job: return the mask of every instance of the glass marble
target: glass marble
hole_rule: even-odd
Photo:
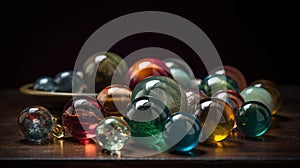
[[[211,96],[215,93],[221,90],[233,90],[237,92],[241,92],[240,91],[236,82],[229,77],[221,74],[211,74],[207,76],[200,82],[199,89],[204,91],[206,94],[206,95],[210,97]]]
[[[199,142],[206,144],[208,144],[222,141],[226,139],[230,134],[232,131],[234,126],[235,120],[234,112],[230,105],[221,99],[217,98],[213,98],[211,97],[200,101],[199,105],[199,109],[195,112],[202,125],[202,130],[200,138],[199,137]]]
[[[63,110],[62,117],[62,123],[70,134],[81,143],[84,144],[92,140],[96,137],[96,128],[99,122],[104,118],[102,105],[95,99],[97,98],[90,97],[81,95],[83,96],[78,96],[74,97],[67,102]]]
[[[105,118],[100,121],[96,129],[96,143],[103,147],[103,148],[108,150],[112,152],[119,151],[125,146],[131,134],[129,125],[128,125],[126,121],[119,117],[114,116],[110,116]]]
[[[131,95],[132,91],[125,85],[118,84],[114,84],[106,87],[97,95],[97,100],[103,105],[104,111],[104,115],[105,117],[112,116],[117,116],[121,117],[124,116],[125,112],[125,110],[130,103],[131,101]]]
[[[84,80],[84,84],[86,87],[84,91],[85,92],[99,93],[99,92],[107,86],[111,85],[111,82],[113,78],[114,78],[118,79],[118,83],[121,84],[125,84],[125,77],[127,73],[128,69],[128,65],[127,64],[123,58],[115,53],[111,52],[99,52],[92,55],[86,59],[82,67],[82,69]]]
[[[271,124],[271,114],[268,108],[262,103],[255,101],[248,101],[242,105],[238,114],[236,118],[238,127],[238,130],[242,132],[248,137],[255,138],[255,137],[259,137],[262,135],[270,128]]]
[[[32,105],[34,106],[29,106],[22,110],[20,114],[18,116],[17,121],[19,128],[20,131],[26,141],[27,142],[31,144],[43,144],[47,142],[48,142],[52,129],[53,125],[53,121],[52,116],[49,110],[46,108],[42,106],[38,105]]]
[[[181,85],[183,89],[192,89],[193,86],[192,81],[192,80],[186,72],[181,69],[177,68],[170,68],[171,73],[175,81],[177,82]]]
[[[164,102],[172,114],[173,113],[181,111],[185,111],[187,107],[186,95],[185,92],[179,84],[174,80],[168,77],[164,76],[152,76],[143,80],[139,83],[135,87],[132,92],[131,100],[133,100],[137,98],[142,96],[147,95],[158,98],[159,99]]]
[[[242,97],[240,93],[233,90],[222,90],[220,91],[219,91],[213,94],[211,97],[213,97],[221,99],[224,101],[226,101],[233,109],[235,113],[236,114],[239,109],[245,102],[244,98]]]
[[[154,97],[148,96],[141,96],[141,97],[134,99],[130,105],[126,108],[124,119],[129,125],[131,130],[131,137],[136,143],[147,146],[155,145],[163,140],[162,134],[164,126],[164,124],[167,119],[171,114],[167,106],[160,100]]]
[[[245,102],[252,101],[257,101],[262,103],[271,111],[273,110],[274,104],[271,94],[265,89],[261,87],[249,86],[245,88],[240,92],[240,93],[243,98],[244,98]]]
[[[78,73],[74,72],[71,70],[64,70],[66,71],[62,71],[55,75],[54,80],[57,85],[57,87],[56,91],[61,92],[79,92],[80,89],[83,84],[83,80],[79,75]],[[76,87],[73,87],[74,86]]]
[[[170,70],[165,64],[164,62],[156,58],[144,58],[137,61],[132,65],[130,67],[126,77],[126,83],[132,91],[138,83],[148,77],[153,76],[164,76],[168,77],[173,78],[173,77]]]
[[[33,85],[33,89],[35,90],[46,91],[55,92],[57,89],[57,85],[53,78],[49,76],[44,76],[40,77],[34,81]]]
[[[202,127],[200,122],[196,116],[190,113],[186,112],[179,112],[171,115],[167,120],[164,127],[163,136],[164,139],[171,151],[182,152],[186,152],[190,151],[196,147],[199,143],[199,139]]]
[[[247,83],[246,79],[244,75],[240,70],[233,66],[228,65],[224,65],[215,68],[210,71],[209,74],[218,74],[225,75],[229,77],[234,80],[237,83],[239,90],[245,89],[243,88],[247,87]]]
[[[175,68],[183,70],[191,79],[194,79],[195,77],[193,71],[189,65],[183,60],[179,58],[167,58],[162,61],[165,63],[167,67],[171,69],[171,68]]]
[[[221,99],[229,104],[233,110],[235,115],[236,116],[240,108],[245,102],[243,98],[240,94],[240,93],[233,90],[221,90],[212,95],[212,97],[218,98]],[[237,128],[236,122],[234,125],[234,128]]]
[[[266,79],[258,79],[260,80],[256,80],[251,83],[250,82],[250,86],[261,87],[265,89],[271,94],[273,101],[274,106],[272,111],[271,112],[272,115],[275,115],[281,107],[283,102],[283,94],[281,88],[273,81]]]
[[[186,111],[192,113],[190,114],[195,114],[196,111],[200,101],[209,97],[201,90],[188,90],[184,93],[186,93],[187,106]]]

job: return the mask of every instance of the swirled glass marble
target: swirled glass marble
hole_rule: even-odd
[[[257,101],[262,103],[271,111],[273,110],[274,104],[271,94],[265,89],[261,87],[249,86],[245,88],[240,92],[240,93],[243,98],[244,98],[245,102],[252,101]]]
[[[211,74],[207,76],[200,82],[199,89],[204,91],[206,94],[206,95],[210,97],[211,96],[215,93],[221,90],[233,90],[237,92],[241,92],[240,91],[236,82],[229,77],[225,75],[219,74]]]
[[[245,89],[243,88],[247,87],[247,83],[246,79],[244,75],[240,70],[233,66],[228,65],[224,65],[215,68],[210,71],[209,74],[218,74],[225,75],[229,77],[234,80],[237,83],[239,90]]]
[[[144,58],[142,59],[137,61],[132,65],[130,67],[127,74],[126,79],[126,83],[129,87],[132,91],[138,83],[148,77],[153,76],[164,76],[168,77],[173,78],[173,77],[170,70],[165,64],[164,62],[156,58]]]
[[[185,111],[187,104],[186,99],[186,95],[184,91],[178,83],[174,80],[168,77],[164,76],[152,76],[145,79],[138,83],[132,92],[131,100],[132,99],[133,100],[137,98],[142,96],[147,95],[158,98],[159,99],[164,102],[172,114],[173,113],[181,111]]]
[[[141,97],[134,99],[130,105],[126,108],[124,119],[129,125],[131,130],[131,137],[136,143],[148,146],[159,143],[163,140],[162,136],[162,132],[164,127],[164,124],[166,120],[171,114],[167,106],[160,100],[156,98],[148,96],[141,96]]]
[[[270,128],[271,124],[271,114],[268,108],[262,103],[255,101],[249,101],[245,103],[244,103],[240,109],[240,110],[236,118],[237,122],[238,129],[242,132],[248,137],[254,138],[255,137],[259,137],[262,135]]]
[[[48,109],[42,106],[38,105],[32,105],[34,106],[29,106],[22,110],[22,111],[18,116],[17,120],[20,131],[27,142],[31,144],[42,144],[46,143],[49,139],[51,131],[52,131],[53,123],[52,116]]]
[[[119,117],[114,116],[110,116],[101,120],[98,125],[96,129],[96,143],[103,147],[104,148],[112,152],[120,151],[126,144],[126,143],[131,135],[130,128],[126,121]]]
[[[190,151],[195,148],[198,144],[199,143],[199,139],[202,127],[200,122],[196,116],[190,113],[186,112],[179,112],[173,114],[167,119],[164,127],[163,136],[166,143],[170,149],[170,150],[178,152],[186,152]]]
[[[196,114],[198,118],[202,124],[202,133],[200,138],[200,142],[207,143],[207,144],[222,141],[230,135],[234,126],[235,120],[234,112],[230,105],[221,99],[215,98],[208,98],[201,101],[200,101],[199,105],[199,109]]]
[[[117,84],[113,84],[104,88],[97,96],[97,100],[103,105],[104,111],[104,115],[105,117],[112,116],[117,116],[121,117],[124,116],[126,107],[127,107],[131,100],[130,101],[132,91],[125,85]]]
[[[82,67],[82,69],[84,80],[84,84],[86,87],[84,91],[85,92],[99,93],[101,90],[107,86],[111,85],[111,82],[113,78],[119,79],[118,80],[119,84],[125,84],[125,77],[127,73],[128,69],[128,65],[127,64],[122,58],[122,57],[112,52],[99,52],[92,55],[86,59]]]
[[[256,80],[251,83],[250,82],[250,86],[261,87],[265,89],[271,94],[273,101],[274,106],[272,111],[271,112],[272,115],[275,115],[278,111],[282,105],[283,101],[283,94],[281,88],[273,81],[266,79],[259,79],[261,80]]]
[[[91,140],[93,140],[96,136],[96,128],[99,122],[104,118],[102,105],[94,98],[87,96],[77,96],[68,101],[63,110],[62,117],[62,123],[66,128],[69,133],[81,143],[83,144],[87,143]]]

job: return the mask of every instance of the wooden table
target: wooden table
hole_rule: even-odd
[[[11,166],[32,166],[53,167],[57,166],[72,167],[92,166],[97,167],[136,167],[140,166],[145,167],[152,167],[156,166],[165,167],[174,167],[178,166],[187,167],[238,167],[242,168],[247,167],[263,166],[280,167],[298,167],[300,163],[300,87],[296,86],[283,86],[284,100],[283,104],[277,115],[273,117],[271,127],[261,140],[251,140],[239,137],[237,138],[230,137],[223,142],[212,146],[198,145],[196,149],[189,154],[173,154],[168,152],[164,152],[156,155],[143,157],[113,156],[105,154],[99,145],[92,143],[83,145],[69,139],[61,139],[45,145],[31,145],[22,143],[22,137],[19,132],[16,119],[19,112],[27,106],[35,104],[31,99],[19,93],[18,89],[10,89],[0,90],[0,160],[7,163]]]

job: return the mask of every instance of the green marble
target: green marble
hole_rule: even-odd
[[[164,124],[166,120],[171,114],[167,106],[163,102],[156,98],[148,96],[143,96],[134,100],[127,108],[125,112],[124,120],[129,124],[131,131],[131,138],[139,144],[148,146],[156,144],[163,140],[162,136],[162,132],[164,127]]]
[[[131,100],[133,100],[139,97],[146,95],[150,96],[155,97],[162,101],[166,104],[171,113],[173,113],[181,111],[185,111],[187,107],[187,100],[185,92],[183,88],[174,80],[168,77],[164,76],[152,76],[143,80],[136,85],[132,92],[132,95]]]
[[[205,92],[207,96],[211,96],[215,93],[221,90],[233,90],[237,92],[241,92],[240,91],[237,84],[234,80],[229,77],[225,75],[219,74],[210,74],[203,79],[198,87],[199,87],[199,89],[204,91]]]
[[[271,124],[271,113],[267,107],[263,104],[259,102],[255,101],[248,101],[242,105],[236,118],[238,129],[238,130],[242,132],[248,137],[253,137],[251,138],[259,137],[262,135],[270,128]]]
[[[262,103],[271,111],[273,110],[274,104],[273,99],[270,93],[265,89],[261,87],[249,86],[245,88],[240,92],[240,95],[244,98],[245,102],[252,101],[257,101]]]

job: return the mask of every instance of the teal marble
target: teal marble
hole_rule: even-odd
[[[186,96],[184,89],[174,80],[168,77],[164,76],[152,76],[145,79],[138,83],[132,91],[131,101],[139,97],[146,95],[158,98],[159,99],[164,102],[172,114],[173,113],[181,111],[185,111],[187,107],[187,103]]]
[[[131,131],[131,138],[137,143],[142,145],[149,146],[159,143],[163,140],[162,136],[162,132],[164,127],[164,123],[171,114],[167,106],[160,100],[156,98],[149,96],[143,96],[133,100],[131,104],[127,107],[125,111],[125,116],[122,118],[129,124]]]
[[[35,90],[46,91],[52,92],[56,91],[57,87],[57,85],[53,78],[49,76],[43,76],[41,77],[40,77],[34,81],[33,85],[33,89]]]
[[[200,122],[196,116],[188,112],[180,112],[172,114],[169,118],[168,118],[164,127],[164,129],[163,136],[165,141],[168,146],[170,151],[181,152],[187,152],[192,150],[198,145],[199,141],[199,139],[202,127]]]
[[[255,101],[248,101],[242,105],[236,118],[238,129],[240,131],[244,133],[247,137],[254,138],[259,137],[265,133],[270,127],[272,118],[271,117],[271,113],[267,107],[263,104],[259,102]]]
[[[170,68],[171,73],[174,79],[175,80],[181,85],[183,89],[191,89],[193,85],[192,84],[192,80],[188,74],[183,70],[178,68]]]
[[[245,102],[252,101],[257,101],[262,103],[271,111],[273,110],[274,104],[273,99],[270,93],[265,89],[261,87],[249,86],[245,88],[240,92],[240,94],[244,99]]]
[[[225,75],[219,74],[210,74],[203,79],[198,87],[199,87],[199,89],[204,91],[205,92],[207,96],[211,96],[215,93],[221,90],[233,90],[237,92],[240,92],[239,88],[237,84],[234,80],[229,77]]]
[[[172,58],[167,58],[162,61],[166,64],[167,67],[171,69],[171,68],[175,68],[183,70],[191,79],[194,79],[195,77],[192,69],[184,60],[179,58],[174,57]]]

